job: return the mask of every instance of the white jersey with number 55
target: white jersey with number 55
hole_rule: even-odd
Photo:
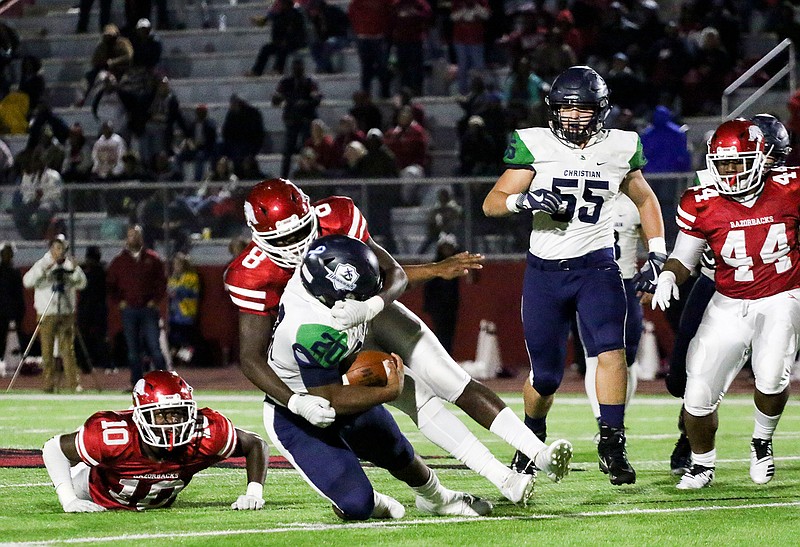
[[[581,256],[593,251],[614,246],[614,223],[613,202],[619,193],[621,183],[629,172],[640,169],[646,164],[639,137],[635,132],[612,129],[602,131],[591,139],[585,148],[570,147],[554,136],[549,128],[529,128],[516,131],[505,153],[504,162],[508,168],[528,168],[536,172],[529,190],[544,188],[559,193],[564,203],[558,214],[553,215],[538,213],[533,215],[530,248],[531,254],[544,259],[561,259]]]

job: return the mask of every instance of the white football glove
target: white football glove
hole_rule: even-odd
[[[64,504],[63,508],[65,512],[70,513],[97,512],[105,511],[105,508],[91,501],[77,498]]]
[[[330,405],[329,401],[321,397],[308,394],[302,394],[294,393],[288,401],[287,407],[291,412],[304,418],[313,425],[321,428],[325,428],[333,423],[336,417],[336,412]]]
[[[332,308],[331,313],[333,320],[333,327],[340,331],[348,329],[369,321],[377,315],[384,307],[385,303],[381,297],[376,295],[365,301],[352,300],[352,299],[337,301]]]
[[[663,311],[670,307],[670,299],[679,300],[679,288],[676,282],[676,277],[674,273],[669,271],[663,271],[659,274],[651,304],[651,308],[654,310],[658,307]]]
[[[265,503],[263,498],[250,495],[240,495],[235,502],[231,504],[231,508],[235,510],[261,510]]]

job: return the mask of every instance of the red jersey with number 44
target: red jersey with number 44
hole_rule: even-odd
[[[76,438],[76,448],[83,462],[90,466],[89,485],[91,498],[95,503],[110,509],[142,510],[168,506],[172,504],[180,491],[187,485],[195,474],[231,456],[238,442],[235,428],[225,416],[209,408],[203,408],[198,411],[197,429],[190,443],[176,449],[177,459],[173,461],[155,461],[143,455],[139,433],[132,417],[133,411],[106,411],[93,414],[78,431]]]
[[[229,265],[224,275],[225,287],[234,303],[241,312],[276,316],[280,299],[289,280],[294,273],[294,269],[283,268],[275,264],[264,251],[252,241]],[[365,242],[370,238],[365,218],[350,197],[333,196],[313,203],[319,223],[319,237],[334,234],[345,234]]]
[[[682,196],[676,218],[679,228],[688,235],[706,240],[714,253],[716,261],[716,290],[729,298],[754,300],[800,287],[800,252],[798,248],[798,224],[800,217],[800,168],[784,168],[771,171],[762,192],[750,207],[719,194],[713,186],[690,187]]]

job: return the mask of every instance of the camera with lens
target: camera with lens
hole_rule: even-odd
[[[64,292],[66,279],[74,270],[68,270],[61,266],[59,266],[52,270],[51,274],[53,281],[53,290],[56,292]]]

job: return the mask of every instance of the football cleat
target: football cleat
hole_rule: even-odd
[[[601,430],[600,441],[598,445],[599,467],[602,472],[609,475],[609,479],[612,485],[634,484],[636,480],[636,473],[628,461],[626,450],[626,437],[623,428],[613,428],[606,425],[601,425]]]
[[[528,457],[521,451],[517,450],[513,456],[510,468],[517,473],[521,473],[536,476],[537,470]]]
[[[375,507],[371,515],[372,518],[391,519],[401,519],[405,514],[405,507],[396,500],[390,496],[374,491],[375,503]]]
[[[547,447],[539,452],[536,456],[534,462],[536,468],[547,474],[548,478],[552,481],[558,483],[569,473],[569,467],[573,454],[573,449],[570,442],[562,439],[553,442]]]
[[[676,486],[677,489],[686,490],[703,488],[708,486],[713,482],[715,469],[714,467],[707,467],[696,464],[694,464],[690,470],[682,476],[680,481]]]
[[[670,457],[670,463],[671,473],[674,475],[682,475],[689,471],[692,465],[691,448],[688,439],[685,434],[681,434]]]
[[[489,501],[470,494],[442,489],[445,491],[438,503],[434,501],[420,496],[416,496],[416,506],[421,512],[437,515],[484,516],[490,514],[493,508],[492,504]]]
[[[773,478],[775,471],[772,444],[772,439],[764,439],[752,438],[750,448],[750,475],[752,480],[757,484],[766,484]]]
[[[536,475],[516,472],[510,472],[500,487],[501,492],[507,499],[516,504],[520,503],[525,507],[533,493],[536,480]]]

